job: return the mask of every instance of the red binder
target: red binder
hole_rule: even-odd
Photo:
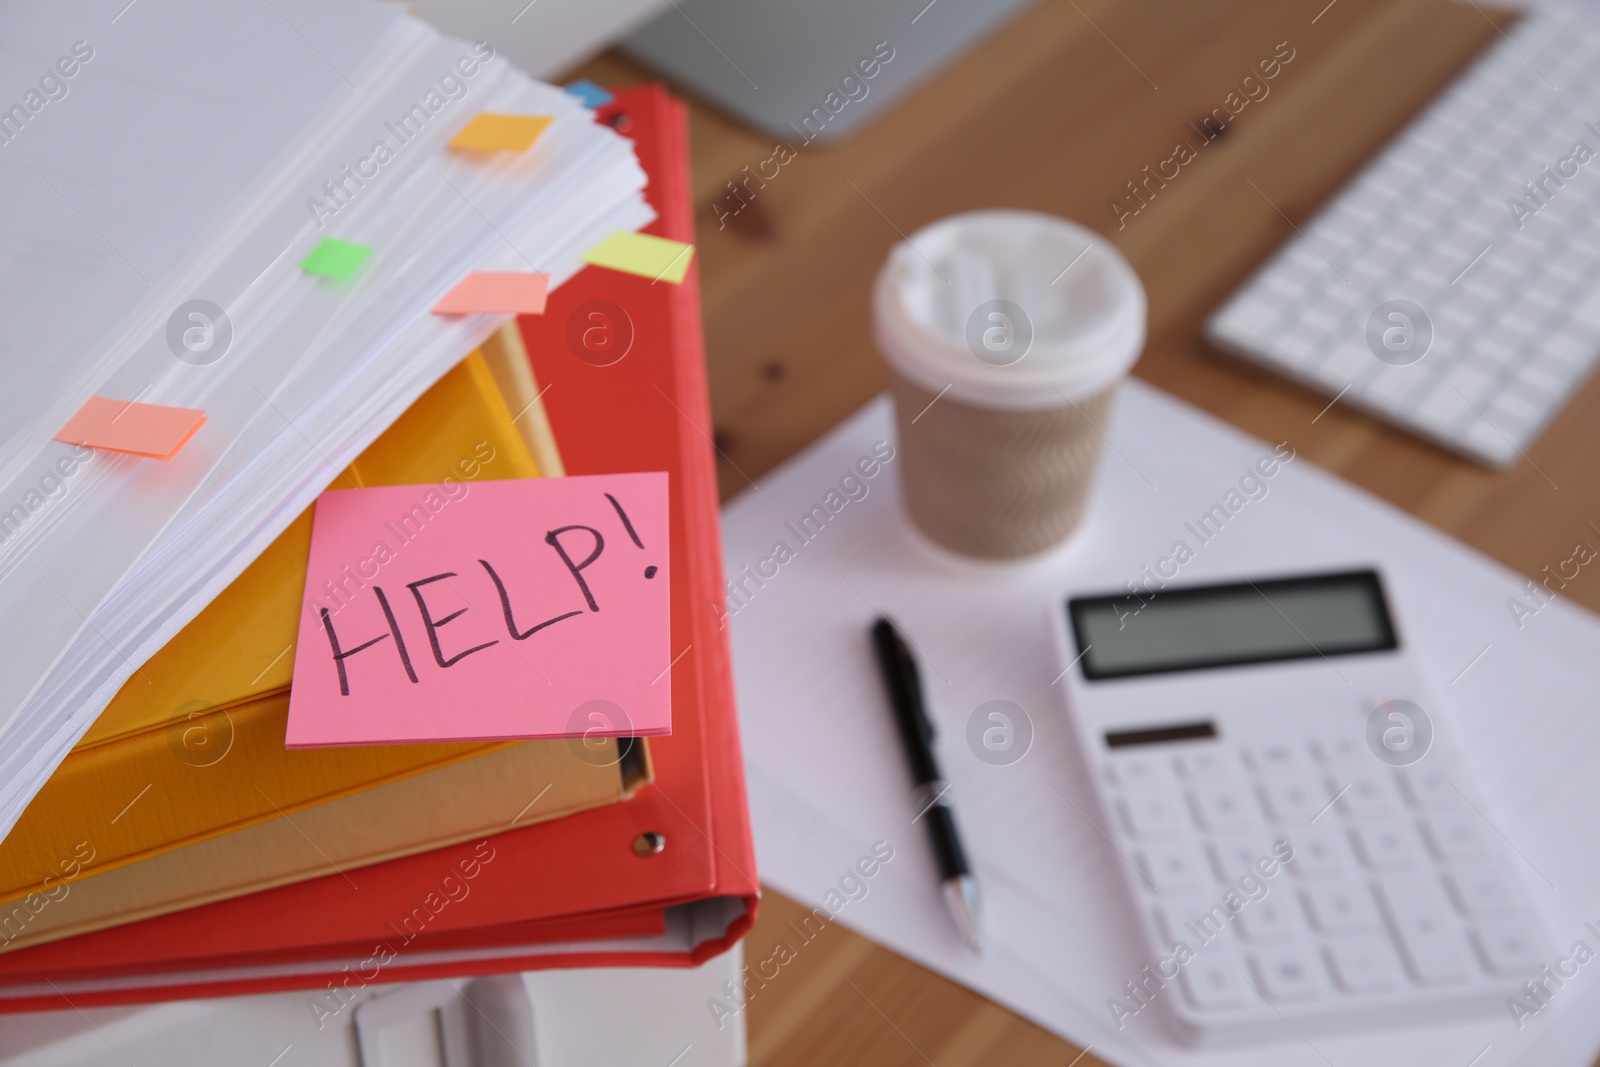
[[[716,487],[696,272],[692,265],[681,286],[590,267],[552,293],[544,315],[520,320],[568,474],[666,469],[671,483],[672,637],[673,734],[650,742],[657,779],[630,801],[452,847],[0,955],[0,1012],[303,988],[320,989],[330,1011],[341,1003],[337,990],[381,982],[565,966],[694,965],[729,948],[754,922],[759,891],[746,802],[726,632],[719,625],[722,582]],[[635,141],[658,218],[645,232],[693,242],[693,217],[688,184],[686,109],[656,85],[621,92],[598,116]],[[633,842],[647,832],[659,835],[665,846],[654,855],[637,855]]]

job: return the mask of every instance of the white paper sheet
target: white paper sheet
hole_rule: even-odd
[[[1236,1065],[1589,1064],[1600,1047],[1600,966],[1583,970],[1520,1032],[1506,1010],[1477,1022],[1304,1039],[1286,1028],[1284,1043],[1225,1053],[1197,1054],[1173,1043],[1150,1008],[1117,1030],[1105,1002],[1144,965],[1114,877],[1117,860],[1089,820],[1095,810],[1077,773],[1046,615],[1063,593],[1117,590],[1188,535],[1183,524],[1218,502],[1268,446],[1136,381],[1121,393],[1085,526],[1065,550],[1034,566],[952,565],[917,546],[902,520],[894,460],[803,543],[798,520],[840,483],[879,441],[893,441],[891,409],[882,397],[724,509],[725,567],[741,591],[730,624],[757,847],[765,881],[800,900],[817,903],[879,839],[891,843],[896,855],[837,915],[846,924],[1118,1064]],[[1600,781],[1592,768],[1600,753],[1600,622],[1559,600],[1518,625],[1506,601],[1523,593],[1523,579],[1298,457],[1183,567],[1181,581],[1375,563],[1384,568],[1403,631],[1448,703],[1434,725],[1456,734],[1492,804],[1489,815],[1524,860],[1523,877],[1547,911],[1558,944],[1596,940],[1581,927],[1600,912]],[[936,888],[932,857],[912,799],[866,630],[880,610],[894,616],[922,655],[941,757],[986,897],[991,947],[981,959],[960,945]],[[967,719],[991,698],[1014,701],[1031,719],[1035,738],[1026,756],[1012,766],[988,766],[967,747]],[[1595,533],[1575,528],[1572,537],[1600,547]],[[793,552],[786,563],[774,559],[779,540]],[[752,942],[752,959],[772,948]]]

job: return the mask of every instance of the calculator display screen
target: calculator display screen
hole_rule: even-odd
[[[1093,680],[1312,657],[1325,657],[1394,649],[1397,643],[1376,572],[1357,572],[1217,585],[1161,588],[1150,582],[1122,595],[1072,599],[1067,604],[1084,677]]]

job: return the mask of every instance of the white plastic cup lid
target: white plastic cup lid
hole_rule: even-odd
[[[1144,347],[1147,300],[1137,275],[1115,247],[1085,227],[1051,215],[1019,210],[984,210],[955,215],[930,224],[893,248],[877,277],[874,293],[874,334],[880,350],[894,369],[923,388],[983,407],[1006,409],[1047,409],[1097,393],[1126,375]]]

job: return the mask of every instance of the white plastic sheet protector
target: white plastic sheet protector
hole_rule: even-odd
[[[896,854],[836,915],[844,924],[1024,1015],[1113,1064],[1251,1067],[1380,1067],[1418,1064],[1588,1066],[1600,1047],[1600,962],[1589,963],[1519,1029],[1508,1009],[1455,1025],[1368,1031],[1354,1019],[1347,1034],[1308,1041],[1286,1027],[1281,1043],[1209,1053],[1190,1052],[1167,1037],[1154,1003],[1118,1028],[1106,1004],[1146,964],[1114,875],[1120,861],[1090,822],[1096,811],[1069,733],[1048,618],[1067,594],[1115,591],[1168,553],[1189,522],[1215,505],[1274,443],[1259,442],[1136,380],[1121,391],[1084,526],[1065,550],[1032,567],[941,564],[908,538],[892,459],[872,480],[859,478],[856,462],[895,437],[890,402],[881,397],[724,509],[726,573],[741,589],[730,624],[756,842],[766,883],[811,905],[839,899],[841,878],[882,839]],[[1515,849],[1564,955],[1578,939],[1600,948],[1584,923],[1600,916],[1600,818],[1600,620],[1560,599],[1517,622],[1507,601],[1528,599],[1523,578],[1297,457],[1181,568],[1183,583],[1378,564],[1407,639],[1448,703],[1432,716],[1436,731],[1452,733],[1491,802],[1487,814]],[[909,784],[867,633],[879,612],[890,614],[919,651],[940,758],[985,898],[990,944],[982,957],[963,947],[938,891],[934,862]],[[1016,702],[1032,722],[1032,747],[1009,767],[982,762],[966,738],[972,712],[994,698]],[[816,534],[798,524],[832,490],[847,501]],[[749,956],[766,959],[773,946],[751,942]],[[1181,995],[1172,982],[1158,996]]]
[[[0,291],[0,312],[23,325],[32,348],[6,346],[0,357],[17,368],[29,422],[0,424],[10,443],[0,466],[0,501],[22,501],[69,447],[48,438],[92,394],[206,410],[208,423],[170,462],[98,453],[0,538],[0,647],[8,649],[0,679],[0,834],[126,679],[255,557],[370,442],[505,316],[434,317],[429,308],[470,269],[543,270],[558,284],[582,266],[578,256],[613,230],[639,228],[653,217],[640,192],[645,181],[628,142],[602,126],[570,95],[522,76],[484,47],[445,38],[384,4],[340,1],[254,5],[145,0],[122,13],[31,18],[11,41],[106,40],[77,71],[68,94],[34,116],[0,150],[0,182],[35,183],[24,203],[63,206],[70,181],[113,191],[71,206],[76,229],[54,214],[27,239],[45,242],[64,230],[94,255],[94,285],[75,287],[59,274],[40,292],[26,284]],[[480,110],[551,115],[555,121],[529,152],[463,156],[444,143]],[[179,352],[168,324],[195,297],[224,308],[232,338],[214,361]],[[330,234],[374,249],[357,277],[342,283],[305,274],[299,262]],[[136,85],[158,84],[161,100],[131,112],[81,92],[101,72]],[[195,214],[182,210],[196,170],[191,155],[211,150],[195,133],[223,125],[232,167],[211,166]],[[33,353],[53,338],[40,319],[99,324],[45,362]],[[73,152],[28,146],[57,119]],[[119,122],[151,126],[150,138],[105,131]],[[191,237],[162,244],[144,233],[146,225]],[[231,55],[232,62],[185,63],[192,53]],[[102,137],[123,152],[92,151]]]

